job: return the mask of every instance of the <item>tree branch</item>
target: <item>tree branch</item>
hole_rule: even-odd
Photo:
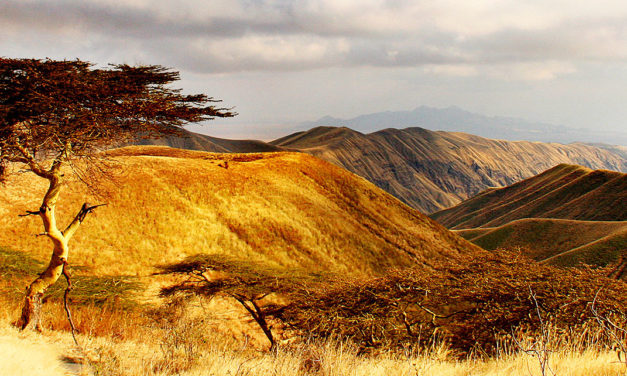
[[[80,225],[84,220],[88,214],[98,207],[107,205],[105,204],[100,204],[91,206],[90,207],[88,203],[84,203],[79,211],[73,220],[62,233],[68,242],[69,241]]]
[[[18,150],[22,157],[15,158],[17,162],[18,161],[27,164],[32,171],[39,176],[49,179],[51,175],[49,171],[44,168],[37,162],[32,154],[17,140],[13,138],[13,147]]]
[[[64,307],[67,317],[69,323],[71,328],[71,332],[74,342],[79,348],[80,346],[75,335],[76,330],[69,307],[68,302],[68,297],[69,293],[72,289],[72,285],[69,273],[67,269],[68,265],[66,260],[63,260],[63,266],[62,273],[65,278],[67,282],[67,286],[64,295]]]
[[[20,214],[17,216],[21,217],[25,217],[33,215],[40,215],[40,211],[32,211],[26,210],[26,213],[24,214]]]

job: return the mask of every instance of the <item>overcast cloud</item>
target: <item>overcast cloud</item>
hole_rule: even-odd
[[[355,0],[218,0],[179,1],[125,0],[54,1],[3,0],[0,4],[0,47],[5,57],[78,58],[104,64],[111,62],[162,64],[182,71],[184,88],[203,91],[237,107],[241,117],[227,121],[230,131],[217,134],[237,136],[263,136],[268,125],[316,118],[327,114],[342,117],[385,110],[411,109],[420,105],[448,106],[453,105],[488,114],[517,116],[578,127],[625,130],[627,89],[627,4],[623,1],[507,1],[485,0],[461,1]]]

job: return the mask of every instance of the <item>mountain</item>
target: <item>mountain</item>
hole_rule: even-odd
[[[426,130],[422,128],[388,129],[368,134],[364,134],[345,127],[319,127],[306,131],[298,132],[271,142],[275,146],[305,152],[326,160],[364,177],[418,210],[430,213],[452,206],[490,187],[503,187],[532,176],[561,163],[580,164],[591,168],[627,171],[627,160],[607,150],[584,144],[573,144],[569,145],[523,141],[508,141],[489,139],[463,133]]]
[[[388,268],[428,264],[433,260],[483,251],[417,211],[408,207],[367,181],[341,168],[303,153],[219,154],[150,146],[133,146],[107,151],[108,163],[113,178],[100,180],[98,195],[92,194],[79,181],[71,181],[63,189],[57,211],[59,222],[64,223],[74,216],[83,201],[107,204],[88,217],[72,240],[70,264],[84,266],[99,274],[129,274],[146,275],[154,271],[153,267],[199,253],[218,253],[271,265],[333,271],[362,276],[380,273]],[[17,216],[26,210],[37,207],[46,189],[44,181],[31,174],[15,174],[0,191],[0,245],[28,253],[42,261],[49,257],[50,245],[45,238],[32,236],[41,232],[40,218]]]
[[[451,228],[457,229],[457,233],[485,249],[492,250],[500,248],[520,248],[533,258],[560,265],[573,266],[582,262],[595,265],[605,265],[617,263],[617,277],[627,277],[627,193],[627,174],[602,170],[594,170],[572,165],[559,165],[538,175],[505,188],[488,190],[452,208],[432,214],[433,218]]]
[[[321,126],[347,127],[361,132],[368,133],[391,127],[396,128],[419,127],[427,129],[469,133],[485,137],[510,140],[519,140],[566,143],[579,142],[593,142],[617,145],[627,145],[627,132],[590,130],[591,129],[579,129],[539,122],[533,122],[522,119],[510,117],[491,117],[466,111],[458,107],[436,108],[422,106],[410,111],[388,111],[358,116],[350,119],[342,119],[326,116],[316,121],[300,123],[300,129],[306,129]]]

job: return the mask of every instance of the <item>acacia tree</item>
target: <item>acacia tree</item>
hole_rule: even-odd
[[[275,347],[276,343],[269,320],[279,315],[294,300],[303,300],[330,278],[329,274],[305,272],[292,268],[288,269],[272,267],[249,261],[237,260],[227,256],[199,254],[176,263],[160,266],[161,271],[157,274],[186,276],[185,278],[170,286],[162,288],[160,295],[164,297],[179,295],[184,297],[201,296],[210,299],[217,296],[231,297],[242,305],[258,325],[270,342],[270,350]],[[276,295],[282,298],[283,303],[262,303],[263,299],[270,295]]]
[[[179,73],[157,65],[140,66],[112,65],[105,68],[97,68],[91,63],[78,60],[66,61],[0,58],[0,181],[4,181],[14,165],[19,165],[48,181],[48,188],[37,211],[27,211],[27,215],[38,215],[43,223],[44,234],[52,241],[53,249],[49,265],[28,287],[22,313],[18,323],[21,328],[40,328],[40,314],[43,295],[48,287],[55,283],[64,271],[68,257],[68,243],[85,218],[96,206],[83,204],[77,214],[64,229],[59,226],[55,214],[55,208],[64,180],[64,165],[76,166],[79,161],[85,165],[93,165],[101,156],[100,151],[105,148],[142,138],[156,138],[179,133],[183,124],[236,115],[228,109],[215,107],[216,100],[203,94],[187,95],[169,85],[179,79]],[[78,174],[78,169],[71,169]]]

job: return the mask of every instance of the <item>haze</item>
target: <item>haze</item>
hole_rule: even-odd
[[[623,1],[502,1],[310,0],[237,0],[159,1],[137,0],[44,1],[5,0],[0,3],[0,48],[3,56],[86,60],[98,63],[160,64],[182,71],[181,87],[190,92],[203,92],[224,100],[226,106],[235,106],[239,117],[214,122],[204,132],[220,137],[268,139],[282,135],[292,124],[329,115],[344,118],[386,110],[409,110],[421,105],[440,107],[459,106],[467,110],[488,115],[514,116],[531,120],[602,131],[626,131],[627,110],[627,4]]]

